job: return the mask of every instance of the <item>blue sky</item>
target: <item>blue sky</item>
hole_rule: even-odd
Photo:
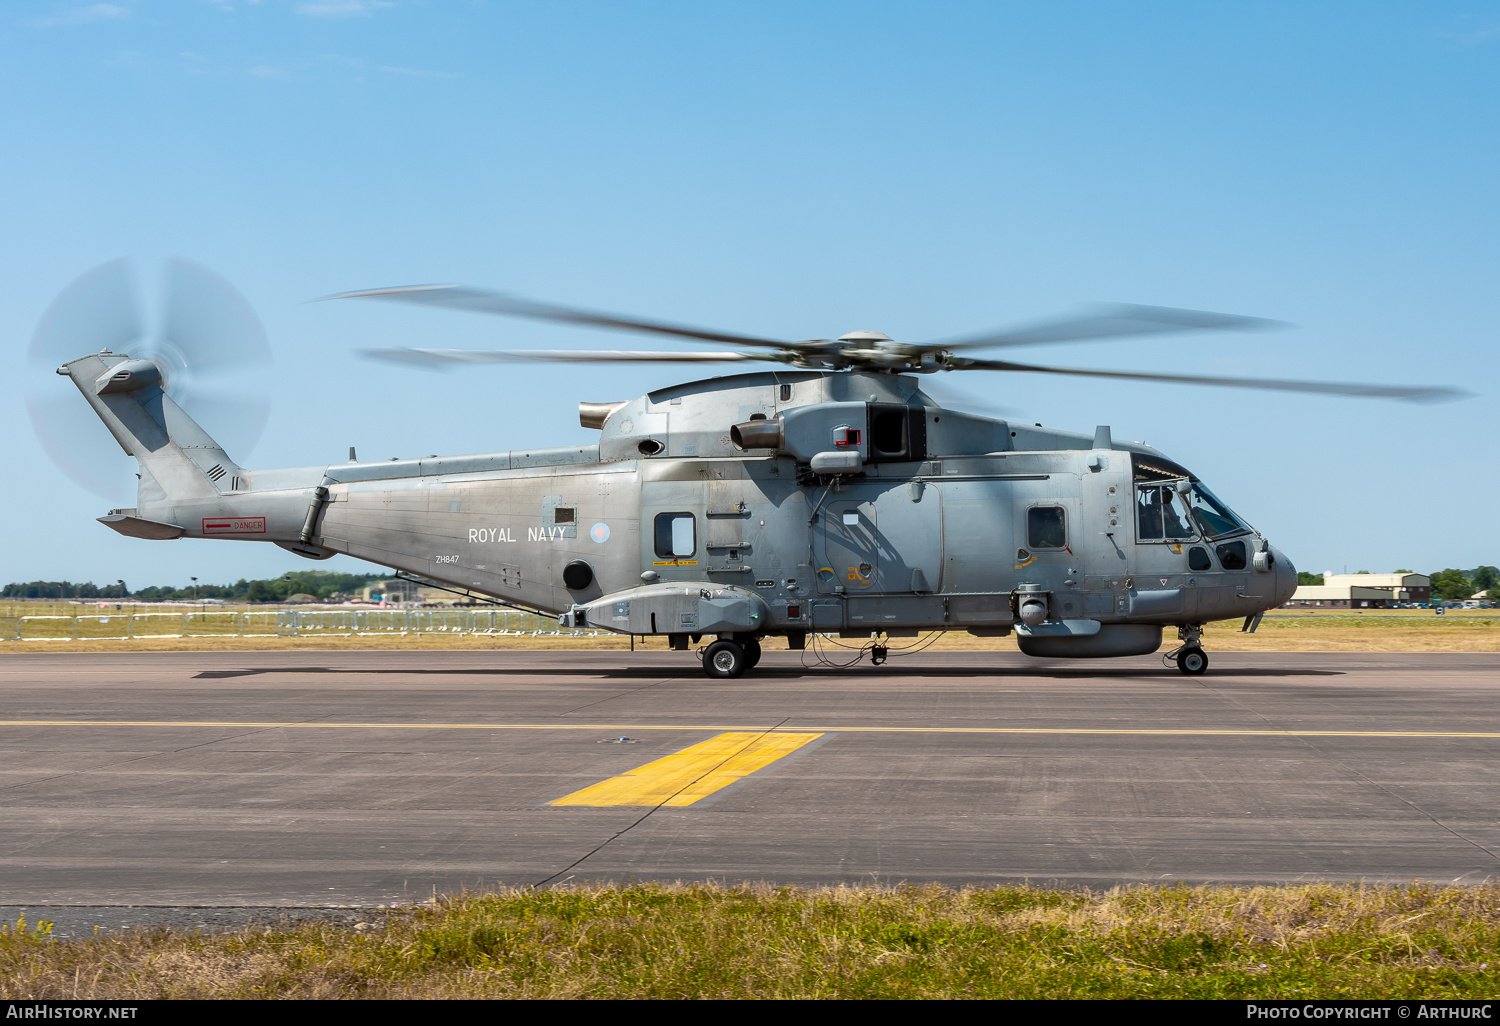
[[[1426,569],[1500,562],[1495,540],[1495,423],[1500,7],[1494,4],[505,3],[348,0],[119,0],[113,3],[7,3],[0,18],[0,329],[17,371],[6,376],[10,477],[0,578],[183,583],[277,574],[303,561],[267,545],[122,539],[93,521],[111,505],[71,483],[40,454],[23,409],[27,390],[70,387],[20,371],[34,326],[54,295],[81,272],[117,256],[192,258],[232,280],[261,314],[277,358],[272,421],[255,450],[233,456],[252,467],[340,462],[354,444],[363,459],[589,442],[576,420],[576,401],[623,399],[692,374],[691,368],[508,368],[439,375],[358,361],[352,350],[373,345],[625,348],[634,338],[434,311],[306,301],[347,289],[443,280],[773,337],[827,337],[862,327],[921,341],[1024,321],[1102,299],[1276,317],[1296,326],[1282,332],[1097,343],[1008,351],[1015,360],[1109,369],[1459,385],[1478,397],[1444,407],[993,373],[946,376],[947,384],[1024,420],[1148,441],[1187,465],[1305,569]]]

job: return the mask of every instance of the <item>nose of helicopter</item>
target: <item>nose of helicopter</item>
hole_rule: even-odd
[[[1274,558],[1274,576],[1273,587],[1274,607],[1279,607],[1292,597],[1298,586],[1296,566],[1278,549],[1271,545],[1270,550]]]

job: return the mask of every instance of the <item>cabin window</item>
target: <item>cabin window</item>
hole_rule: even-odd
[[[1206,550],[1200,546],[1194,546],[1189,551],[1189,568],[1193,571],[1206,571],[1212,568],[1210,559]]]
[[[1240,570],[1245,568],[1247,564],[1246,547],[1244,541],[1234,541],[1216,545],[1216,553],[1223,570]]]
[[[657,557],[665,559],[675,559],[692,556],[696,550],[696,540],[695,519],[692,513],[663,513],[656,516],[654,524],[654,549]]]
[[[1062,507],[1034,507],[1028,510],[1028,540],[1031,548],[1062,548],[1066,546],[1065,512]]]
[[[556,507],[554,511],[554,525],[576,525],[576,513],[575,508],[561,507]]]

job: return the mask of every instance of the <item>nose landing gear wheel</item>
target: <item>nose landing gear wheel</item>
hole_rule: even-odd
[[[703,655],[703,665],[705,673],[711,678],[722,679],[739,678],[747,669],[747,657],[745,649],[735,642],[726,640],[719,640],[710,645]]]
[[[1208,667],[1208,657],[1201,648],[1189,647],[1181,650],[1175,657],[1179,671],[1188,675],[1201,675],[1205,673]]]

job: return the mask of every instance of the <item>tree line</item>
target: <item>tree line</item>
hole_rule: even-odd
[[[97,585],[92,582],[40,581],[9,583],[0,590],[0,598],[41,600],[92,599],[128,599],[142,602],[189,601],[196,599],[215,599],[243,603],[281,602],[294,595],[304,594],[322,600],[341,595],[357,595],[371,582],[386,579],[386,575],[337,573],[329,571],[312,570],[288,573],[279,578],[252,580],[242,578],[231,585],[202,584],[183,586],[159,585],[133,590],[123,581],[107,585]]]

